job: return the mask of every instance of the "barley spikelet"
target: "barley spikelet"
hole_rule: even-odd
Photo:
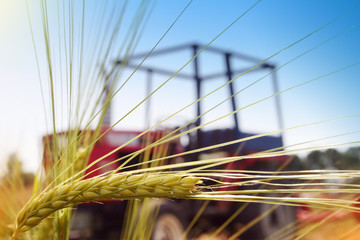
[[[52,216],[43,220],[39,225],[32,229],[32,232],[30,233],[31,237],[31,239],[54,239],[54,233],[55,235],[54,226],[54,217]],[[8,235],[11,236],[11,235],[12,234]]]
[[[56,211],[60,209],[87,202],[106,200],[116,200],[140,198],[146,197],[181,198],[185,198],[193,193],[196,189],[196,185],[201,183],[200,178],[173,174],[117,174],[105,177],[97,177],[89,179],[81,180],[65,184],[61,184],[52,189],[43,192],[36,197],[30,200],[18,214],[14,230],[12,239],[16,239],[20,233],[24,232],[38,225],[44,219]]]

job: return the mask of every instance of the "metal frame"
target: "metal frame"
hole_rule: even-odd
[[[209,46],[204,50],[218,54],[223,55],[225,64],[225,69],[221,72],[203,76],[200,75],[199,70],[200,55],[196,57],[193,61],[194,70],[193,74],[177,73],[176,76],[178,78],[194,80],[196,83],[196,87],[195,92],[198,100],[201,96],[202,82],[205,81],[221,77],[227,77],[228,81],[232,80],[234,75],[240,74],[249,68],[234,69],[232,65],[233,59],[240,59],[256,65],[263,60],[254,57],[234,52],[227,51],[216,47]],[[137,70],[147,72],[147,78],[148,82],[147,87],[147,93],[151,93],[151,81],[153,74],[158,74],[171,76],[175,73],[165,68],[160,68],[143,65],[139,66],[131,63],[133,60],[145,58],[148,54],[146,51],[145,53],[135,54],[128,58],[125,66],[133,69],[137,68]],[[187,44],[176,46],[154,51],[148,56],[150,57],[168,54],[171,54],[178,51],[186,51],[191,50],[194,57],[205,45],[194,43],[192,44]],[[278,86],[277,77],[275,72],[276,66],[271,63],[264,63],[250,71],[259,71],[268,70],[271,72],[273,89],[274,94],[278,92]],[[278,126],[281,130],[283,127],[283,121],[279,95],[275,95],[276,113],[278,122]],[[239,139],[241,132],[239,124],[238,113],[233,114],[235,136]],[[234,95],[234,87],[232,82],[228,83],[230,96]],[[196,106],[198,116],[201,115],[201,104],[199,100]],[[237,108],[236,103],[234,98],[231,99],[232,110],[235,111]],[[194,123],[198,126],[201,125],[201,119],[200,118]],[[116,65],[123,64],[123,60],[117,60]],[[146,108],[149,109],[150,105]]]

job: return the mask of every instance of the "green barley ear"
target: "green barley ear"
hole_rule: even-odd
[[[114,54],[119,58],[126,58],[132,53],[141,34],[142,26],[146,20],[152,5],[152,1],[142,1],[135,12],[131,12],[126,18],[130,25],[125,38],[120,45],[114,44],[123,33],[121,28],[123,19],[128,4],[124,2],[117,2],[113,4],[98,4],[99,8],[92,8],[88,1],[59,1],[54,3],[44,0],[36,2],[25,1],[37,64],[41,90],[45,113],[49,113],[46,120],[46,130],[51,133],[43,139],[45,173],[40,182],[35,183],[36,192],[32,200],[37,201],[37,194],[44,190],[55,187],[73,177],[83,178],[89,158],[96,141],[99,140],[105,117],[119,79],[120,71],[113,66],[111,80],[109,75],[105,77],[106,68]],[[71,208],[56,212],[53,217],[56,239],[68,239],[69,231]],[[40,35],[36,32],[37,28],[33,26],[38,20],[42,21]],[[40,49],[44,51],[44,59],[46,63],[42,70],[41,63],[42,56],[38,55]],[[47,103],[45,95],[46,89],[49,94],[49,110],[45,107]],[[39,9],[40,14],[29,15],[35,6]],[[88,15],[97,15],[91,25]],[[46,73],[46,79],[42,79],[42,73]],[[42,41],[38,41],[37,36],[41,36]],[[96,32],[102,34],[92,34]],[[94,47],[91,43],[96,43]]]

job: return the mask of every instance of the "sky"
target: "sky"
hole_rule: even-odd
[[[268,62],[280,66],[320,44],[322,45],[278,70],[277,75],[280,91],[304,82],[360,62],[360,12],[358,0],[349,1],[322,0],[316,1],[304,0],[282,1],[264,0],[260,2],[213,42],[212,46],[248,55],[262,60],[271,57]],[[23,160],[25,169],[35,171],[41,158],[41,137],[47,131],[33,45],[24,0],[0,0],[0,106],[2,114],[0,120],[0,164],[5,162],[9,154],[16,151]],[[360,65],[356,65],[286,92],[280,95],[284,124],[285,128],[313,122],[336,118],[360,113]],[[156,49],[191,43],[207,44],[257,1],[213,0],[194,0]],[[154,7],[139,40],[135,53],[149,51],[157,42],[188,3],[188,1],[171,1],[159,0]],[[194,84],[175,78],[151,99],[152,123],[156,122],[173,111],[194,100]],[[289,131],[284,134],[285,145],[290,145],[295,143],[359,130],[359,117],[353,117]],[[243,131],[259,132],[270,131],[278,128],[274,111],[274,102],[271,100],[246,109],[241,112],[239,123]],[[120,118],[126,111],[144,97],[146,91],[144,74],[138,73],[122,92],[113,101],[113,122]],[[36,1],[29,1],[31,18],[40,64],[42,77],[46,65],[42,37],[39,6]],[[161,57],[150,57],[144,64],[168,69],[174,72],[191,59],[191,53],[185,52]],[[270,80],[267,78],[259,84],[243,92],[236,99],[238,106],[243,107],[272,94]],[[201,75],[223,71],[223,61],[220,57],[205,51],[199,57]],[[88,35],[85,58],[91,58],[92,46],[96,46],[96,35],[102,34],[93,30],[97,17],[89,13],[85,19],[88,26],[85,31]],[[129,120],[122,122],[117,128],[144,129],[144,114],[141,107]],[[312,143],[312,145],[359,141],[360,133],[355,133],[348,136]],[[239,79],[234,83],[236,91],[262,76],[265,72],[253,74]],[[202,103],[204,110],[228,95],[225,89]],[[124,16],[124,25],[130,25],[129,21],[137,6],[138,1],[130,1],[127,13]],[[172,120],[177,124],[190,120],[194,112],[194,107]],[[220,78],[204,84],[203,94],[222,84],[226,79]],[[216,113],[204,118],[205,122],[229,111],[231,105],[225,104]],[[289,48],[287,47],[342,15],[346,15]],[[235,60],[233,68],[252,67],[250,63]],[[87,8],[92,13],[97,13],[96,1],[87,1]],[[229,119],[218,123],[213,127],[224,127],[232,124]],[[154,87],[167,79],[157,75],[154,79]],[[108,1],[109,10],[105,12],[107,16],[111,14],[111,6],[117,1]],[[49,21],[50,29],[57,26],[51,16]],[[51,9],[58,10],[55,1],[49,4]],[[191,65],[182,71],[187,74],[193,70]],[[117,43],[120,47],[122,35]],[[48,92],[43,97],[48,100]],[[57,41],[55,36],[54,44],[56,47]],[[110,59],[116,59],[115,53]],[[109,59],[109,66],[113,63]]]

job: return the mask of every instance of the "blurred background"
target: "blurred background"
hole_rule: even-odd
[[[24,2],[19,0],[13,1],[0,0],[0,82],[0,108],[2,112],[0,120],[0,162],[4,167],[9,156],[15,152],[23,162],[23,166],[26,171],[35,172],[42,157],[41,137],[49,131],[46,125],[34,51]],[[215,41],[211,45],[229,52],[237,52],[259,59],[265,59],[292,43],[356,7],[357,1],[299,1],[290,2],[278,1],[263,1],[248,13]],[[289,87],[331,72],[359,61],[360,47],[358,43],[360,39],[359,22],[359,10],[355,9],[341,19],[296,45],[272,58],[269,62],[279,66],[301,53],[345,30],[347,31],[276,72],[280,91]],[[360,83],[359,78],[360,66],[350,68],[280,95],[284,128],[359,113],[359,95]],[[207,44],[256,1],[194,1],[160,44],[157,49],[191,43]],[[142,53],[150,50],[171,24],[175,18],[186,5],[186,1],[171,2],[159,0],[155,6],[143,32],[135,53]],[[174,79],[151,100],[152,113],[150,123],[154,124],[174,110],[194,100],[194,87],[192,82]],[[285,145],[359,130],[359,118],[355,117],[285,132],[284,137]],[[238,125],[245,131],[260,132],[272,131],[278,129],[275,112],[270,101],[242,111],[239,115]],[[120,117],[146,95],[145,74],[139,71],[120,94],[113,101],[112,123]],[[189,60],[193,53],[185,51],[162,57],[150,57],[144,64],[162,67],[174,72]],[[235,98],[239,108],[271,94],[269,79],[265,79],[262,83],[248,89]],[[210,52],[204,52],[201,56],[200,74],[211,74],[223,68],[223,60]],[[30,11],[39,57],[44,53],[40,40],[42,34],[38,7],[31,2]],[[145,129],[144,112],[141,108],[130,117],[115,127],[119,129]],[[358,140],[359,132],[350,135],[313,143],[310,145],[330,144]],[[260,76],[257,72],[235,82],[234,87],[238,90]],[[186,122],[194,115],[195,107],[173,119],[175,125]],[[224,82],[224,78],[219,78],[204,84],[201,96]],[[208,108],[226,94],[220,92],[202,103],[204,109]],[[218,110],[218,115],[230,111],[230,103]],[[234,61],[234,67],[252,67],[241,61]],[[165,77],[154,78],[153,87],[157,86]],[[216,124],[223,126],[232,125],[231,121],[225,120]],[[129,13],[136,8],[137,2],[130,2]],[[39,58],[40,67],[44,68],[45,60]],[[206,116],[204,122],[213,119],[216,115]],[[190,64],[182,73],[193,71]],[[88,7],[95,7],[95,3],[90,1]],[[43,99],[48,100],[49,96],[45,94]]]

